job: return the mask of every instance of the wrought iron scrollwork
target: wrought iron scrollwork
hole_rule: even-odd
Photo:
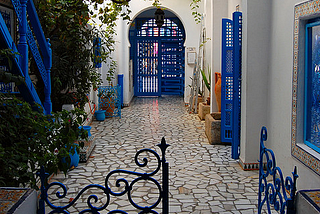
[[[296,191],[296,181],[298,177],[297,172],[297,168],[295,167],[292,173],[292,177],[288,176],[284,179],[282,171],[276,164],[276,159],[274,153],[271,149],[267,149],[264,144],[267,139],[267,128],[263,126],[261,130],[260,141],[260,149],[259,172],[259,184],[258,207],[258,213],[260,214],[265,203],[269,214],[271,212],[271,206],[274,206],[274,209],[278,211],[282,214],[284,214],[287,208],[287,213],[295,213],[294,202]],[[269,180],[272,176],[272,181]]]
[[[56,197],[59,199],[65,199],[67,195],[67,187],[63,184],[59,182],[53,182],[45,186],[45,180],[48,175],[42,166],[40,173],[39,173],[41,181],[41,197],[39,203],[39,214],[45,214],[45,203],[53,210],[49,213],[70,213],[66,210],[74,205],[85,192],[90,189],[101,190],[106,200],[105,200],[104,204],[98,207],[93,205],[101,199],[101,198],[94,194],[89,195],[87,199],[87,208],[78,213],[92,213],[97,214],[101,211],[107,208],[110,203],[112,196],[120,196],[127,195],[128,202],[140,212],[138,213],[159,213],[154,210],[160,203],[162,200],[162,213],[168,213],[168,205],[169,207],[168,198],[168,163],[166,162],[165,155],[166,148],[169,146],[166,142],[164,138],[162,138],[161,144],[158,144],[162,152],[162,159],[156,151],[149,149],[143,149],[137,152],[134,159],[135,163],[138,167],[148,167],[150,171],[149,161],[148,157],[140,158],[143,153],[152,155],[156,160],[156,165],[151,167],[153,170],[149,172],[138,172],[119,169],[111,171],[105,178],[105,186],[97,184],[91,184],[86,186],[78,193],[74,199],[64,206],[59,206],[52,204],[48,196],[48,191],[53,188],[56,187],[63,190],[55,192]],[[132,192],[136,183],[141,181],[147,181],[152,183],[158,191],[159,194],[155,202],[149,206],[142,206],[135,202],[132,196]],[[121,190],[119,192],[113,191],[111,186],[109,184],[113,182],[112,177],[122,174],[130,175],[134,177],[131,182],[123,177],[115,179],[115,186]],[[162,165],[162,186],[154,177],[160,170]],[[112,210],[107,213],[128,213],[122,210]]]

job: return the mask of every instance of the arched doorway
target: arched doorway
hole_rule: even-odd
[[[174,14],[167,10],[165,10],[165,16],[164,25],[161,27],[160,32],[155,22],[154,15],[155,9],[151,9],[140,14],[131,24],[129,37],[131,45],[130,58],[132,60],[133,72],[134,94],[136,96],[150,96],[173,95],[184,95],[185,69],[185,50],[184,46],[185,36],[185,32],[182,23]]]

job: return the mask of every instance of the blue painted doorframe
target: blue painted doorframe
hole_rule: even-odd
[[[231,157],[238,160],[240,152],[240,139],[241,117],[241,62],[242,32],[242,12],[233,12],[233,20],[227,19],[222,19],[222,62],[221,66],[222,76],[222,85],[221,108],[221,141],[231,143],[232,145]]]
[[[142,19],[137,18],[133,23],[130,30],[131,54],[131,59],[133,60],[134,88],[134,96],[150,96],[173,95],[184,95],[184,52],[184,45],[185,34],[181,22],[176,18],[165,19],[165,23],[160,30],[156,26],[154,18]]]

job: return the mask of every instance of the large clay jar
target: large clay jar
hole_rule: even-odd
[[[215,90],[216,100],[218,108],[218,112],[221,112],[221,73],[217,72],[215,72]]]

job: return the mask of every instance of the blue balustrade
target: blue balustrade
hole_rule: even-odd
[[[24,77],[26,81],[25,85],[18,87],[25,99],[25,100],[32,103],[35,102],[41,105],[44,109],[44,113],[50,114],[52,110],[51,95],[51,85],[50,72],[52,65],[52,54],[49,41],[46,40],[37,15],[35,7],[32,0],[12,0],[12,4],[16,13],[19,23],[19,34],[20,32],[18,48],[16,48],[13,40],[4,21],[0,17],[0,28],[6,47],[20,53],[19,60],[14,59],[13,61],[15,73]],[[35,89],[30,79],[28,71],[29,70],[28,51],[29,47],[34,58],[45,87],[44,91],[45,97],[44,103],[41,102]],[[32,26],[30,27],[27,20]],[[39,50],[38,45],[41,51],[41,54]]]
[[[39,202],[39,209],[38,214],[45,214],[45,204],[53,210],[49,213],[70,213],[66,210],[74,205],[84,193],[89,190],[94,191],[98,194],[101,194],[107,199],[105,203],[98,207],[94,205],[100,198],[94,194],[89,195],[87,201],[87,208],[82,208],[84,209],[78,213],[100,213],[100,211],[107,209],[113,199],[119,196],[127,195],[128,199],[128,205],[132,205],[134,207],[141,213],[158,213],[155,209],[162,203],[162,214],[169,214],[169,165],[166,160],[165,157],[166,150],[169,145],[166,142],[164,138],[162,138],[161,143],[157,145],[161,149],[162,159],[156,151],[149,149],[143,149],[137,152],[134,159],[137,166],[140,167],[148,167],[148,172],[143,172],[131,171],[119,169],[111,171],[105,178],[105,186],[97,184],[90,184],[85,187],[76,195],[72,201],[61,207],[59,202],[67,198],[67,187],[63,184],[59,182],[52,182],[46,186],[45,182],[48,175],[42,166],[39,174],[41,181],[41,194]],[[139,203],[134,202],[133,195],[137,183],[142,181],[148,182],[153,193],[151,194],[157,194],[156,199],[146,206],[139,205]],[[151,173],[148,164],[153,157],[157,160],[157,164],[153,165],[154,169]],[[160,170],[162,167],[162,182],[157,181],[154,177]],[[118,187],[124,187],[118,192],[113,191],[109,184],[114,184]],[[115,183],[113,183],[111,178],[119,174],[125,176],[120,178],[116,178]],[[128,213],[122,210],[112,210],[107,213]],[[126,179],[127,175],[136,177],[130,182]],[[58,201],[55,203],[52,202],[53,194],[57,197]],[[55,188],[62,189],[62,192],[53,192]],[[141,154],[145,154],[144,158],[140,159],[143,155]],[[49,197],[49,191],[51,195]]]
[[[260,143],[260,148],[259,171],[259,182],[258,205],[258,214],[261,214],[264,206],[266,207],[268,214],[270,214],[272,207],[277,211],[283,214],[287,211],[286,213],[291,214],[295,214],[295,209],[294,202],[296,191],[296,181],[298,177],[297,172],[297,168],[295,167],[292,173],[292,177],[288,176],[284,179],[282,171],[276,164],[276,159],[274,153],[271,149],[267,149],[264,144],[267,139],[267,128],[263,126],[261,130]]]

